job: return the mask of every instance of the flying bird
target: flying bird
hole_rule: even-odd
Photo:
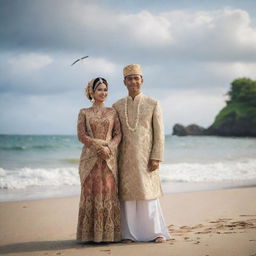
[[[71,64],[71,66],[78,62],[79,61],[89,57],[90,56],[85,56],[83,57],[78,59]]]

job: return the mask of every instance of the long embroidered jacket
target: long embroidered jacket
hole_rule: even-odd
[[[121,123],[122,133],[122,140],[119,146],[120,150],[119,155],[119,195],[121,200],[148,200],[157,198],[162,195],[162,191],[159,174],[159,170],[151,172],[148,171],[148,164],[150,159],[163,161],[164,136],[162,116],[160,105],[158,101],[152,98],[145,96],[142,94],[137,95],[134,100],[129,96],[118,101],[113,106],[117,112]],[[138,122],[137,127],[134,132],[131,130],[136,127],[136,121]],[[127,111],[126,108],[126,101],[127,103]],[[128,128],[129,125],[132,129]]]

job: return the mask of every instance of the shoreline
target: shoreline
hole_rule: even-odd
[[[80,186],[75,185],[73,186],[45,186],[31,187],[24,189],[18,189],[0,190],[0,203],[11,202],[30,201],[50,199],[67,198],[80,196]],[[246,188],[256,187],[256,180],[252,180],[248,181],[239,181],[233,182],[229,181],[221,182],[192,182],[188,183],[182,182],[161,182],[162,187],[163,189],[164,195],[184,193],[197,192],[203,192],[212,191],[233,189]]]
[[[256,203],[255,199],[256,187],[226,189],[211,191],[203,191],[166,194],[160,200],[166,222],[172,239],[163,244],[156,244],[151,242],[127,244],[118,243],[98,244],[79,244],[75,239],[78,211],[79,197],[54,198],[46,199],[0,203],[0,254],[5,255],[72,255],[108,255],[152,255],[189,255],[193,256],[204,255],[233,256],[254,255],[256,251]]]

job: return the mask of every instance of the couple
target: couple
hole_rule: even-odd
[[[136,64],[130,64],[123,69],[124,83],[127,88],[129,95],[115,103],[111,109],[104,106],[104,101],[108,93],[108,82],[103,78],[97,78],[90,81],[86,89],[86,95],[93,103],[92,107],[80,110],[78,118],[78,138],[84,145],[80,159],[79,170],[81,185],[81,191],[77,232],[77,240],[84,242],[117,242],[122,240],[126,242],[141,241],[154,241],[160,243],[170,238],[163,216],[159,200],[162,193],[159,175],[159,162],[163,160],[163,150],[164,144],[163,125],[160,107],[158,101],[143,95],[141,89],[143,82],[141,67]]]

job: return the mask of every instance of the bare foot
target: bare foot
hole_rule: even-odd
[[[154,242],[157,243],[165,243],[166,241],[166,239],[162,237],[156,237],[158,238],[154,239]]]

